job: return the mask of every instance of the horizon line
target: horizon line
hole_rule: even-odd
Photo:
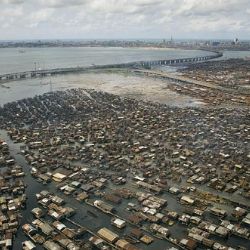
[[[23,39],[0,39],[0,42],[4,42],[21,41],[77,41],[75,40],[82,41],[96,41],[94,40],[103,41],[117,41],[115,40],[122,41],[133,41],[152,40],[162,40],[171,41],[171,38],[25,38]],[[184,40],[189,41],[189,40],[200,41],[204,41],[208,40],[208,41],[212,40],[227,41],[233,40],[236,38],[173,38],[172,41]],[[250,41],[250,38],[243,38],[238,40],[245,41]]]

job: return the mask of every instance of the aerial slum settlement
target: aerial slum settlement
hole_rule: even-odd
[[[171,89],[178,93],[188,95],[199,98],[204,102],[212,106],[241,106],[243,105],[249,107],[250,103],[250,58],[244,59],[233,59],[213,61],[209,61],[200,63],[190,64],[186,67],[179,69],[178,71],[187,81],[190,79],[195,83],[199,83],[194,85],[188,84],[181,84],[171,85]]]
[[[211,249],[218,250],[249,249],[250,239],[250,214],[249,205],[250,192],[249,111],[244,105],[241,109],[225,108],[209,109],[169,107],[165,105],[134,100],[92,90],[80,89],[73,89],[65,91],[49,93],[4,105],[0,110],[0,126],[10,138],[20,149],[18,153],[28,170],[27,177],[9,154],[8,147],[5,142],[1,140],[1,215],[0,219],[1,237],[1,245],[7,249],[17,230],[19,210],[25,208],[25,187],[22,178],[30,178],[35,184],[26,186],[34,191],[34,202],[28,204],[28,211],[31,219],[22,224],[18,229],[25,236],[22,242],[23,249],[35,249],[41,247],[45,249],[124,249],[128,250],[147,249],[158,250],[173,249]]]
[[[15,160],[10,154],[8,145],[5,141],[0,138],[0,249],[11,249],[13,245],[13,239],[17,233],[17,229],[19,225],[19,218],[21,215],[21,210],[25,208],[26,204],[25,185],[23,178],[25,174],[24,173],[22,167],[16,164]]]

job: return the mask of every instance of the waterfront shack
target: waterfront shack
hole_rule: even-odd
[[[102,238],[107,241],[111,243],[113,243],[119,239],[119,236],[110,230],[106,228],[100,228],[102,229],[98,230],[97,234]]]

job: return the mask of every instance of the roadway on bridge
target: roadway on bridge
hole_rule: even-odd
[[[201,87],[205,87],[218,90],[221,91],[226,91],[232,93],[236,93],[240,91],[238,91],[220,86],[215,84],[190,78],[189,78],[179,75],[176,74],[159,71],[153,70],[138,69],[134,70],[131,70],[132,72],[145,74],[148,76],[153,76],[165,78],[172,80],[177,81],[183,82],[200,86]],[[241,92],[240,94],[242,94]]]

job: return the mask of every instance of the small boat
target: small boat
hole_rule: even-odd
[[[139,240],[133,237],[128,235],[124,235],[124,239],[128,241],[129,243],[134,244],[141,242]]]
[[[10,87],[3,84],[0,86],[4,88],[10,89]]]
[[[93,212],[89,210],[87,210],[87,213],[91,215],[93,217],[97,218],[99,216],[97,215]]]

